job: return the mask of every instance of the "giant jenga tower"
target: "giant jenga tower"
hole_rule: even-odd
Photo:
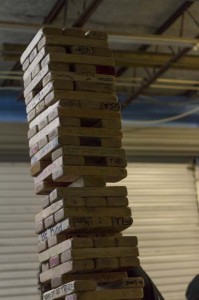
[[[41,298],[45,300],[61,299],[72,300],[102,300],[143,299],[143,278],[128,278],[126,271],[139,265],[137,240],[135,236],[122,236],[121,232],[132,225],[131,209],[128,207],[127,190],[125,186],[106,186],[107,183],[120,181],[127,176],[125,152],[122,148],[121,118],[120,109],[115,92],[114,78],[115,72],[112,51],[108,48],[107,35],[102,32],[91,31],[86,33],[80,29],[62,29],[50,27],[45,27],[38,32],[22,55],[21,62],[24,73],[24,93],[29,129],[28,133],[31,162],[31,174],[34,178],[35,190],[36,194],[45,196],[42,202],[43,209],[35,216],[35,230],[39,237],[38,247],[40,267],[39,277],[42,293]]]

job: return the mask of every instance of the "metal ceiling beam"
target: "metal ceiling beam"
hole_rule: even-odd
[[[141,94],[162,75],[169,69],[171,68],[173,64],[177,62],[191,50],[193,48],[188,47],[186,48],[185,48],[180,51],[175,55],[162,67],[150,78],[149,79],[144,81],[134,94],[122,104],[122,108],[125,108]],[[194,38],[199,38],[199,35],[198,35]]]
[[[73,23],[72,27],[83,27],[88,20],[91,16],[96,10],[98,7],[103,1],[104,0],[95,0],[91,2],[80,17]]]
[[[185,1],[185,2],[181,4],[181,5],[160,27],[155,30],[154,34],[163,34],[167,29],[171,27],[180,16],[183,15],[184,12],[193,5],[194,1]],[[117,76],[121,76],[128,68],[126,67],[121,67],[117,72]],[[151,45],[143,45],[137,50],[143,52],[147,50],[150,46]]]

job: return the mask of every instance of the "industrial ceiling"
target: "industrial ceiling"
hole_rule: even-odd
[[[117,75],[117,87],[119,99],[124,110],[124,118],[138,121],[148,119],[171,117],[176,114],[183,114],[191,110],[191,117],[185,118],[195,126],[199,125],[197,112],[199,85],[199,45],[198,41],[199,35],[199,1],[166,0],[86,0],[41,0],[28,1],[22,0],[0,0],[0,101],[0,108],[9,110],[16,109],[18,116],[24,109],[22,96],[22,76],[19,58],[24,49],[39,28],[44,25],[49,25],[63,27],[81,27],[86,30],[91,29],[107,31],[109,35],[109,43],[114,52]],[[9,99],[14,99],[15,104]]]

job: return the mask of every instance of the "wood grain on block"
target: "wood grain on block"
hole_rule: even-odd
[[[41,160],[35,163],[35,164],[31,166],[31,176],[37,176],[42,170],[48,166],[51,162],[50,160]]]
[[[43,67],[50,62],[60,62],[73,64],[77,63],[88,64],[98,65],[105,66],[109,66],[113,67],[114,66],[114,62],[112,57],[92,56],[88,55],[84,55],[83,59],[81,58],[83,57],[77,54],[71,54],[65,53],[67,54],[59,53],[51,53],[46,55],[45,60],[43,60],[41,64],[42,66]],[[31,65],[30,65],[26,72],[28,72],[29,69],[31,69]]]
[[[44,221],[44,225],[45,229],[47,229],[51,227],[55,224],[54,216],[52,215],[48,216]]]
[[[53,268],[59,265],[60,263],[60,256],[58,255],[56,255],[54,256],[49,259],[49,267],[52,268]]]
[[[141,288],[131,288],[127,289],[116,289],[91,291],[80,293],[76,293],[69,295],[65,297],[65,300],[93,300],[91,299],[100,300],[116,300],[137,299],[137,300],[142,298],[143,296],[143,289]]]
[[[119,111],[103,110],[99,110],[89,109],[77,107],[57,107],[55,109],[57,116],[64,116],[80,118],[93,119],[98,119],[96,120],[105,119],[109,119],[113,120],[114,118],[114,122],[121,119],[121,114]],[[50,113],[53,114],[53,113],[54,112]],[[49,117],[50,119],[50,114]]]
[[[35,185],[35,193],[38,195],[46,195],[48,194],[54,189],[61,186],[67,186],[67,184],[63,182],[54,182],[49,180],[46,180],[42,181]]]
[[[43,264],[42,262],[41,268],[42,272],[44,272],[48,270],[49,270],[49,262],[44,262]]]
[[[75,87],[74,89],[78,91],[92,91],[100,93],[108,93],[112,94],[115,93],[115,85],[113,84],[107,84],[95,82],[91,82],[75,81]]]
[[[108,36],[106,32],[98,31],[87,31],[85,34],[86,38],[88,38],[100,40],[107,40],[108,38]]]
[[[73,259],[78,260],[94,258],[106,258],[108,261],[108,258],[129,257],[136,257],[139,255],[137,247],[108,247],[106,248],[93,248],[75,249],[72,248],[65,251],[66,252],[61,253],[61,261],[62,263]],[[116,266],[115,270],[118,267]],[[118,261],[117,264],[118,266]]]
[[[50,196],[50,201],[52,202],[59,199],[69,197],[92,197],[97,195],[100,197],[120,196],[127,196],[127,188],[124,186],[116,186],[110,187],[92,187],[74,188],[57,188],[50,193],[49,198]]]
[[[49,248],[57,245],[61,243],[66,241],[67,240],[71,240],[71,247],[76,248],[88,248],[93,247],[93,242],[92,238],[86,237],[75,237],[74,234],[71,238],[71,236],[66,234],[65,232],[62,232],[57,235],[53,236],[47,240],[47,243]]]
[[[65,145],[74,145],[78,146],[79,144],[79,138],[75,136],[57,136],[35,154],[31,159],[31,165],[33,165],[40,160],[47,160],[51,158],[51,154],[53,150],[55,150],[59,147]]]
[[[24,92],[24,97],[26,97],[40,82],[47,73],[48,71],[48,67],[47,66],[43,68],[42,68],[40,72],[37,75],[25,89]]]
[[[28,131],[28,139],[29,139],[35,135],[38,131],[38,126],[36,125],[34,126],[30,129]]]
[[[48,138],[46,136],[44,137],[43,138],[39,140],[38,145],[39,149],[43,148],[48,142]]]
[[[29,58],[27,58],[22,65],[22,70],[25,71],[26,71],[29,66],[30,63]]]
[[[93,242],[91,238],[87,238],[75,237],[74,238],[68,239],[54,246],[39,254],[39,261],[42,262],[49,260],[52,257],[62,253],[65,251],[69,250],[70,248],[81,249],[85,248],[89,248],[93,247]],[[67,237],[62,234],[62,235],[65,239]],[[59,238],[59,235],[56,237]]]
[[[94,269],[94,261],[92,260],[77,260],[79,261],[74,261],[66,262],[47,271],[40,274],[40,282],[42,283],[50,281],[54,276],[61,276],[62,274],[69,273],[67,274],[73,273],[77,273],[92,272]]]
[[[90,187],[97,186],[104,187],[106,186],[106,182],[104,177],[94,176],[85,176],[78,179],[78,180],[69,185],[69,187]],[[53,152],[52,154],[52,160],[53,158]]]
[[[38,48],[34,48],[30,54],[29,56],[30,64],[36,56],[38,52],[37,49]]]
[[[119,262],[119,268],[124,270],[131,269],[134,267],[138,267],[140,266],[140,262],[138,258],[134,257],[133,259],[131,255],[130,257],[122,257],[118,258]]]
[[[35,231],[36,233],[40,233],[44,231],[45,227],[44,229],[44,224],[42,219],[41,221],[36,223],[35,226]]]
[[[110,283],[106,283],[102,285],[100,285],[100,288],[105,289],[110,289],[131,288],[143,288],[144,286],[144,279],[141,277],[130,277],[132,278],[118,280],[114,282]]]
[[[97,238],[93,238],[94,249],[95,248],[100,248],[115,247],[117,246],[115,237],[95,237]]]
[[[90,217],[94,217],[97,215],[100,217],[110,217],[115,216],[113,217],[121,216],[126,217],[131,216],[131,209],[128,207],[112,207],[104,207],[106,208],[98,207],[74,207],[68,208],[70,207],[64,207],[54,213],[55,222],[63,221],[62,220],[69,217],[79,217],[83,216]]]
[[[69,36],[65,36],[63,37],[55,35],[53,36],[46,36],[40,41],[38,45],[38,49],[40,49],[46,45],[57,46],[86,46],[100,48],[108,48],[108,42],[105,40],[100,40],[88,38],[84,38]]]
[[[138,242],[138,240],[136,236],[124,236],[120,237],[116,237],[116,240],[117,246],[127,247],[128,246],[137,246]]]
[[[94,48],[86,46],[71,46],[70,48],[70,52],[74,54],[85,55],[104,56],[102,57],[112,57],[113,54],[111,49],[107,48]]]
[[[53,181],[58,182],[72,182],[78,179],[79,177],[84,176],[93,176],[91,175],[98,176],[103,176],[106,180],[108,182],[117,182],[123,179],[127,176],[127,172],[125,168],[119,167],[106,167],[86,166],[61,166],[52,172],[52,177]]]
[[[126,197],[120,196],[117,196],[113,197],[107,197],[106,203],[107,201],[107,206],[114,207],[128,206],[129,202],[128,203],[128,198]]]
[[[104,93],[102,94],[94,92],[76,91],[67,91],[62,89],[62,90],[53,90],[49,97],[46,97],[45,100],[46,105],[48,106],[52,104],[61,98],[62,99],[78,100],[87,102],[93,101],[91,102],[103,101],[101,102],[106,101],[106,103],[111,103],[113,102],[118,103],[118,101],[116,95],[112,94]]]
[[[39,242],[37,245],[38,252],[40,253],[46,250],[47,250],[48,246],[47,245],[47,241],[41,241],[43,242]]]
[[[96,272],[107,271],[105,272],[116,270],[120,269],[119,268],[118,258],[112,257],[105,258],[103,257],[101,258],[95,258],[94,260],[95,264],[95,268],[94,271]]]
[[[63,200],[60,200],[52,204],[46,208],[40,211],[35,217],[35,222],[38,222],[49,217],[49,216],[53,214],[64,206],[64,204]]]
[[[96,290],[97,286],[96,282],[91,280],[80,280],[78,281],[73,281],[66,283],[63,285],[53,290],[51,290],[43,294],[43,300],[52,300],[56,299],[61,298],[72,293],[79,292],[88,291],[92,291]]]
[[[85,32],[80,28],[64,28],[63,30],[63,34],[66,36],[85,38]]]
[[[41,70],[40,64],[38,64],[33,70],[31,73],[33,79]]]
[[[71,155],[75,156],[76,155],[91,156],[98,157],[96,156],[105,157],[109,157],[107,156],[114,157],[124,157],[125,155],[125,150],[123,149],[107,148],[97,147],[77,146],[63,146],[52,153],[52,159],[53,161],[57,159],[58,157],[66,155]]]
[[[26,108],[26,112],[28,113],[32,111],[36,106],[39,102],[41,102],[44,98],[53,88],[53,84],[51,82],[48,84],[37,94],[35,96],[27,105]]]
[[[51,111],[52,112],[58,105],[59,107],[59,101],[55,103],[49,107],[38,116],[31,122],[30,121],[29,128],[31,128],[39,124],[43,119],[47,118],[47,117]]]
[[[28,56],[29,56],[31,52],[38,43],[42,37],[42,36],[47,35],[62,35],[63,33],[61,29],[53,27],[44,27],[40,29],[29,44],[28,46],[21,56],[20,61],[22,65],[23,63]]]
[[[128,278],[127,273],[125,272],[120,272],[114,271],[116,272],[104,272],[92,273],[92,280],[96,281],[99,284],[111,282],[114,282],[118,280]],[[54,288],[58,287],[63,284],[69,282],[73,280],[90,280],[91,276],[91,274],[89,273],[85,273],[83,274],[65,274],[61,276],[52,278],[51,283],[51,287]]]
[[[111,232],[119,232],[127,228],[132,225],[133,221],[134,220],[130,217],[126,217],[120,216],[122,217],[71,217],[59,223],[47,230],[42,232],[39,236],[39,241],[43,241],[48,239],[53,236],[65,231],[68,232],[79,232],[77,231],[86,232],[95,231],[96,229],[96,232],[103,232],[108,230]]]

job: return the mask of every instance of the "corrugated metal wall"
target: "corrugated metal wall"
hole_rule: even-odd
[[[41,198],[34,195],[33,182],[29,174],[29,163],[0,163],[0,299],[5,300],[39,300],[39,295],[37,291],[37,275],[38,260],[36,248],[37,239],[34,230],[34,214],[39,211],[40,207],[39,203]]]

